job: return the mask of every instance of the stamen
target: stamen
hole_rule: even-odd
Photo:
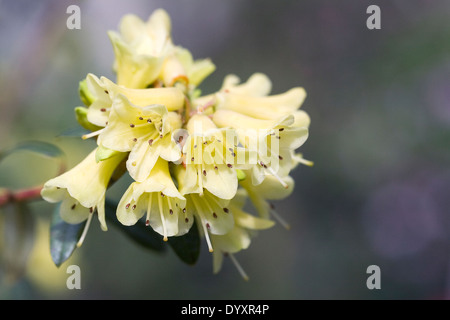
[[[89,139],[89,138],[97,136],[102,133],[105,129],[106,128],[102,128],[102,129],[92,132],[88,134],[83,135],[82,138],[84,140]]]
[[[130,126],[132,128],[136,127],[135,126],[135,125],[131,123]]]
[[[271,174],[275,177],[277,178],[277,179],[282,185],[285,189],[288,189],[289,187],[289,185],[284,181],[282,179],[273,169],[274,168],[269,167],[267,168],[265,167],[270,173]]]
[[[244,271],[242,267],[232,253],[228,253],[228,255],[233,263],[244,280],[247,281],[249,280],[249,278],[245,271]]]
[[[150,194],[149,197],[148,201],[148,205],[146,217],[146,226],[149,226],[150,223],[149,222],[151,209],[152,203],[152,194]]]
[[[77,247],[81,247],[87,234],[87,232],[89,228],[93,215],[93,213],[90,213],[87,220],[85,225],[81,236],[76,245]]]
[[[213,250],[211,242],[208,231],[208,228],[209,224],[207,223],[203,223],[204,220],[206,220],[202,213],[201,207],[199,203],[197,202],[200,201],[196,199],[194,195],[192,198],[193,202],[194,205],[198,214],[199,215],[202,222],[202,226],[205,236],[209,250],[209,252],[213,252]]]
[[[209,252],[213,253],[213,250],[211,242],[208,231],[208,227],[207,224],[201,224],[203,225],[203,229],[205,234],[205,236],[209,250]]]
[[[197,109],[197,113],[201,113],[205,111],[207,109],[211,107],[215,104],[215,99],[213,99],[211,100],[202,106],[198,106]]]
[[[270,205],[270,212],[273,216],[284,228],[288,230],[290,229],[290,225],[274,210],[273,205]]]
[[[165,220],[163,210],[162,201],[164,201],[160,198],[158,198],[158,202],[160,214],[161,219],[163,228],[163,239],[164,241],[168,241],[167,234],[167,232]],[[163,196],[163,193],[160,194]]]

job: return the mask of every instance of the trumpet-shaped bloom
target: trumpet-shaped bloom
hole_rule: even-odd
[[[281,185],[276,177],[272,176],[267,176],[265,180],[259,185],[255,185],[248,179],[244,179],[240,181],[240,185],[244,188],[253,205],[261,218],[266,219],[274,218],[288,230],[289,226],[281,216],[276,212],[271,200],[282,200],[292,194],[295,184],[293,179],[289,176],[283,177],[284,184],[288,186],[287,188]]]
[[[222,109],[235,111],[254,118],[269,120],[282,117],[297,112],[297,118],[303,118],[307,117],[306,112],[298,110],[303,103],[306,97],[306,91],[301,87],[293,88],[281,94],[273,95],[269,96],[271,88],[271,83],[269,79],[265,74],[257,73],[251,76],[246,83],[239,84],[239,78],[234,75],[228,75],[224,81],[221,89],[217,92],[194,100],[194,104],[201,106],[209,103],[214,106],[216,110]]]
[[[238,181],[236,169],[249,168],[248,163],[245,163],[246,154],[246,150],[236,145],[237,136],[233,132],[217,128],[210,118],[204,115],[195,115],[189,121],[187,127],[189,134],[183,148],[183,154],[185,161],[186,171],[185,180],[183,184],[186,193],[203,193],[203,188],[207,190],[217,197],[224,199],[232,199],[237,192]]]
[[[113,106],[110,113],[108,125],[102,131],[98,137],[98,144],[110,149],[121,152],[130,152],[127,162],[127,169],[131,177],[135,180],[141,182],[147,178],[159,157],[169,161],[177,161],[181,156],[181,150],[176,141],[172,140],[172,132],[181,126],[181,120],[178,114],[172,112],[168,112],[164,105],[155,104],[144,107],[140,107],[133,104],[126,98],[120,94],[113,100]]]
[[[175,169],[175,176],[179,186],[180,193],[183,194],[186,199],[186,211],[190,216],[194,216],[197,222],[198,227],[206,239],[210,253],[213,249],[209,235],[211,234],[222,235],[228,233],[233,228],[234,222],[233,218],[228,207],[229,200],[218,197],[205,189],[201,193],[192,192],[186,188],[184,184],[189,181],[185,178],[187,171],[181,166],[177,166]]]
[[[107,226],[105,220],[105,210],[104,208],[105,194],[113,172],[124,158],[125,154],[118,154],[107,160],[97,163],[95,159],[96,150],[94,150],[81,162],[75,167],[61,175],[46,182],[41,192],[42,196],[46,201],[54,203],[61,202],[60,211],[61,218],[68,223],[76,224],[85,221],[96,209],[102,229],[107,231]]]
[[[146,225],[150,225],[154,230],[163,236],[165,241],[171,236],[177,236],[182,235],[188,232],[193,223],[193,217],[191,212],[186,210],[186,200],[177,189],[170,175],[168,162],[159,158],[148,178],[142,182],[133,182],[124,194],[118,206],[117,213],[117,217],[120,222],[125,225],[133,225],[146,214]]]
[[[164,61],[167,55],[174,51],[174,46],[171,39],[171,21],[166,11],[159,9],[154,12],[145,23],[139,17],[129,14],[123,17],[120,23],[119,28],[120,33],[113,31],[108,32],[115,53],[114,70],[116,71],[118,84],[131,88],[144,88],[153,83],[157,78],[161,72]]]
[[[159,88],[137,89],[128,88],[117,84],[105,77],[98,77],[91,73],[86,76],[86,86],[92,101],[87,110],[87,120],[94,125],[101,127],[105,127],[109,122],[109,117],[112,107],[114,99],[119,95],[123,95],[133,104],[137,106],[144,107],[149,105],[158,104],[164,105],[168,111],[176,111],[182,108],[185,102],[185,97],[182,91],[176,88]]]
[[[221,127],[230,127],[235,128],[238,134],[240,142],[244,147],[256,153],[257,157],[257,163],[251,169],[253,183],[258,184],[262,182],[267,175],[272,175],[278,178],[281,184],[286,186],[281,178],[288,175],[293,166],[291,161],[293,150],[297,149],[307,140],[308,134],[308,127],[297,127],[293,126],[295,119],[293,115],[284,116],[275,120],[256,119],[252,117],[230,110],[217,110],[213,116],[214,123]]]

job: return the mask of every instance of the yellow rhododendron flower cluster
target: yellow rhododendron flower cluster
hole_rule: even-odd
[[[80,83],[80,94],[85,106],[75,108],[75,114],[80,124],[90,131],[83,139],[95,138],[98,146],[83,161],[67,172],[45,183],[41,193],[44,199],[52,203],[61,202],[60,215],[67,223],[89,222],[96,213],[102,229],[107,230],[105,215],[105,195],[114,174],[119,168],[125,169],[133,180],[119,201],[116,214],[118,220],[125,226],[135,225],[141,219],[165,240],[188,233],[195,223],[213,255],[214,273],[221,269],[223,256],[228,255],[237,264],[233,254],[248,247],[256,231],[272,227],[275,220],[287,225],[272,208],[269,201],[283,199],[292,193],[294,182],[289,173],[300,163],[311,165],[296,150],[307,140],[310,119],[307,113],[299,109],[306,96],[305,89],[297,87],[277,95],[270,95],[271,82],[265,74],[255,73],[243,84],[236,75],[228,75],[217,92],[202,96],[198,87],[216,68],[209,59],[194,60],[190,52],[172,42],[170,17],[163,9],[157,9],[146,22],[134,15],[127,15],[120,21],[119,32],[112,31],[108,33],[114,49],[115,59],[113,66],[116,76],[116,81],[90,74]],[[246,211],[245,205],[248,198],[256,210],[252,213]],[[246,276],[239,264],[238,269]]]

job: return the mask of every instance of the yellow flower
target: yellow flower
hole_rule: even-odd
[[[186,199],[186,213],[190,216],[194,216],[197,222],[199,228],[206,240],[210,252],[213,252],[213,249],[210,238],[210,234],[222,235],[227,233],[234,227],[234,221],[228,207],[229,200],[218,197],[207,190],[205,188],[202,193],[191,193],[183,184],[188,181],[185,179],[186,171],[182,166],[176,166],[175,171],[175,176],[178,183],[180,192]]]
[[[176,88],[162,88],[134,89],[125,87],[117,84],[105,77],[99,78],[91,73],[86,76],[86,87],[84,91],[88,92],[91,97],[91,102],[87,109],[87,120],[94,125],[101,127],[105,127],[109,122],[110,111],[112,107],[113,101],[118,95],[123,95],[133,104],[137,106],[143,107],[154,104],[160,104],[165,106],[168,111],[176,111],[182,108],[185,102],[185,97],[182,91]]]
[[[251,169],[252,180],[255,185],[260,183],[269,175],[275,176],[283,186],[287,187],[282,178],[288,175],[293,166],[291,160],[293,151],[301,146],[307,140],[309,132],[307,127],[298,127],[294,126],[295,120],[292,114],[280,117],[274,120],[258,119],[230,110],[222,109],[215,112],[213,116],[214,123],[221,127],[230,127],[236,129],[241,144],[246,148],[254,152],[257,156],[256,164]]]
[[[117,218],[123,224],[128,226],[133,225],[146,214],[146,225],[150,225],[154,230],[163,236],[165,241],[171,236],[177,236],[182,235],[188,232],[193,223],[192,213],[186,211],[186,200],[177,189],[170,175],[168,162],[160,158],[156,163],[148,178],[142,182],[133,182],[129,187],[122,197],[117,208]]]
[[[105,194],[113,172],[125,157],[124,153],[117,154],[109,159],[98,163],[96,162],[95,157],[96,150],[94,150],[81,162],[73,168],[61,175],[46,182],[41,192],[41,196],[47,201],[53,203],[61,202],[60,209],[61,218],[68,223],[77,224],[91,218],[93,213],[97,211],[102,230],[107,230],[104,205]]]
[[[309,126],[310,120],[308,114],[302,110],[298,110],[303,103],[306,97],[306,91],[301,87],[292,88],[284,93],[275,95],[269,96],[272,87],[270,79],[266,75],[259,73],[255,73],[250,77],[246,83],[239,84],[239,78],[234,75],[229,75],[225,78],[221,89],[216,93],[201,97],[194,100],[193,105],[200,106],[209,105],[213,106],[218,110],[222,109],[235,111],[254,118],[259,119],[270,120],[291,114],[295,116],[295,126]]]
[[[215,70],[215,66],[209,59],[193,60],[191,53],[186,49],[174,45],[171,38],[171,21],[166,11],[158,9],[144,22],[139,17],[130,14],[123,17],[119,27],[120,33],[112,31],[108,33],[113,46],[116,58],[114,63],[118,84],[133,88],[144,88],[159,81],[167,87],[174,86],[176,82],[180,81],[186,85],[197,86],[208,75]]]
[[[260,217],[264,219],[269,219],[272,217],[276,219],[281,225],[287,229],[290,228],[289,224],[276,212],[274,205],[269,201],[274,200],[282,200],[292,194],[294,187],[294,181],[291,176],[282,177],[284,184],[288,186],[287,188],[281,185],[276,177],[272,176],[267,176],[261,184],[255,185],[248,179],[244,179],[240,181],[240,185],[245,189],[247,194],[253,205],[256,209]]]
[[[107,32],[112,43],[115,55],[114,70],[116,71],[118,84],[131,88],[144,88],[151,84],[156,80],[160,73],[166,56],[174,51],[174,47],[171,38],[171,23],[170,18],[164,10],[158,9],[145,22],[135,15],[129,14],[123,17],[120,23],[119,28],[120,33],[113,31]]]
[[[142,107],[133,104],[124,96],[120,94],[114,99],[111,109],[108,124],[99,134],[97,143],[109,149],[121,152],[130,152],[126,165],[130,176],[135,180],[141,182],[147,178],[159,157],[169,161],[177,161],[181,156],[181,150],[176,141],[172,140],[172,132],[181,126],[181,118],[177,113],[169,112],[164,105],[154,104]]]
[[[204,188],[216,196],[223,199],[232,199],[236,193],[238,182],[236,169],[249,168],[249,164],[244,161],[248,154],[245,149],[236,145],[237,135],[230,130],[218,129],[211,119],[207,116],[198,114],[191,117],[187,125],[187,130],[189,134],[183,148],[183,155],[185,160],[186,174],[183,183],[185,193],[197,193],[202,194]]]

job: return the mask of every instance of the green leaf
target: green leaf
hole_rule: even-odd
[[[146,226],[141,220],[132,226],[124,226],[117,220],[116,216],[116,212],[117,204],[112,201],[107,199],[105,203],[105,216],[109,223],[111,223],[117,227],[117,228],[139,244],[148,249],[160,252],[166,249],[161,236],[157,233],[150,227]]]
[[[91,131],[79,126],[71,128],[70,128],[64,131],[57,135],[57,138],[64,137],[71,137],[80,138],[84,135],[90,133]]]
[[[198,229],[195,222],[194,223],[188,233],[182,236],[175,237],[171,237],[167,240],[169,244],[180,259],[187,264],[192,265],[196,263],[198,259],[200,252],[200,238]]]
[[[28,151],[52,158],[62,158],[64,155],[63,151],[58,147],[56,145],[40,141],[24,141],[0,153],[0,161],[4,159],[7,156],[13,153],[20,151]]]
[[[58,204],[53,212],[50,229],[50,248],[51,256],[56,266],[58,267],[70,257],[73,253],[76,248],[77,243],[80,238],[86,222],[83,222],[79,224],[69,224],[62,220],[59,213],[60,205]]]

